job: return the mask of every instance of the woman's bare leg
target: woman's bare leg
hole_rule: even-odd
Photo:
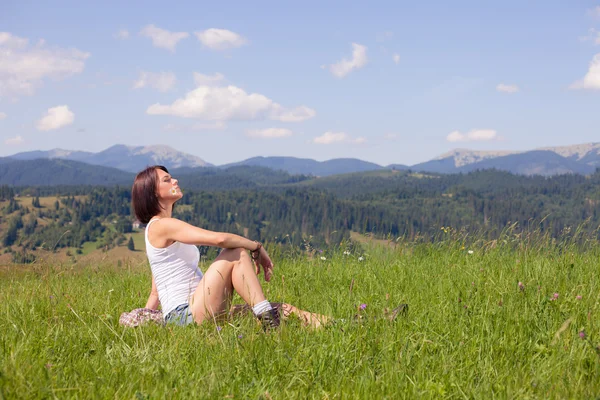
[[[275,308],[279,308],[282,319],[288,319],[290,315],[294,315],[300,319],[305,326],[310,326],[318,328],[332,319],[327,316],[302,310],[290,304],[284,303],[270,303]],[[232,306],[229,313],[230,317],[235,317],[247,314],[253,310],[247,305],[238,304]]]
[[[191,305],[192,314],[196,323],[201,324],[205,319],[219,317],[227,312],[234,289],[250,307],[266,299],[249,255],[244,249],[238,248],[236,249],[224,249],[207,270],[193,296]]]
[[[306,326],[311,326],[315,328],[319,328],[330,320],[330,317],[323,315],[302,310],[290,304],[286,304],[282,304],[283,316],[287,317],[292,314],[297,316]]]

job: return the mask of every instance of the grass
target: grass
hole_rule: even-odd
[[[399,243],[396,247],[368,245],[347,255],[342,250],[310,256],[296,251],[275,255],[276,275],[265,287],[269,300],[290,302],[300,307],[344,319],[335,325],[317,331],[302,327],[299,321],[287,321],[278,331],[265,335],[250,316],[221,325],[221,331],[213,324],[183,327],[149,325],[132,329],[118,326],[119,313],[143,306],[151,284],[147,264],[73,266],[39,263],[27,268],[10,268],[0,273],[0,397],[11,398],[275,398],[595,398],[600,392],[600,349],[598,245],[583,249],[567,244],[521,242],[467,245],[455,240],[443,240],[435,244]],[[411,306],[408,315],[391,322],[381,318],[384,309],[406,302]]]
[[[144,250],[145,252],[145,235],[144,230],[140,230],[132,233],[128,235],[127,240],[129,240],[129,236],[131,236],[132,237],[134,242],[134,246],[136,250]]]

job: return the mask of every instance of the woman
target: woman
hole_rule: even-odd
[[[253,313],[262,323],[265,330],[277,327],[280,323],[279,310],[271,305],[265,296],[257,276],[262,268],[266,282],[270,281],[273,269],[273,263],[261,243],[233,234],[211,231],[199,228],[172,217],[173,205],[184,196],[176,181],[164,166],[150,166],[136,176],[132,189],[132,203],[135,214],[140,222],[147,224],[145,232],[146,250],[152,272],[152,289],[145,308],[156,309],[161,303],[165,321],[183,325],[194,322],[199,324],[208,319],[212,320],[227,314],[234,289],[251,308]],[[199,255],[197,245],[215,246],[224,248],[204,274],[198,269]],[[296,314],[307,323],[317,326],[327,318],[300,310],[290,305],[283,304],[283,315]]]

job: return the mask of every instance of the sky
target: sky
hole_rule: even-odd
[[[382,165],[397,164],[415,165],[457,148],[480,150],[527,150],[600,141],[600,1],[575,0],[433,1],[256,1],[252,2],[154,1],[54,1],[0,0],[0,157],[31,150],[65,149],[98,152],[119,143],[131,146],[167,145],[219,166],[257,156],[291,156],[322,161],[337,158],[357,158]]]

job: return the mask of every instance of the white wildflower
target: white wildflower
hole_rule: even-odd
[[[358,261],[363,261],[364,260],[364,256],[363,258],[362,256],[358,258]]]
[[[474,253],[473,250],[468,250],[468,254],[473,254]]]
[[[326,257],[322,256],[319,258],[323,261],[327,260],[326,259]]]

